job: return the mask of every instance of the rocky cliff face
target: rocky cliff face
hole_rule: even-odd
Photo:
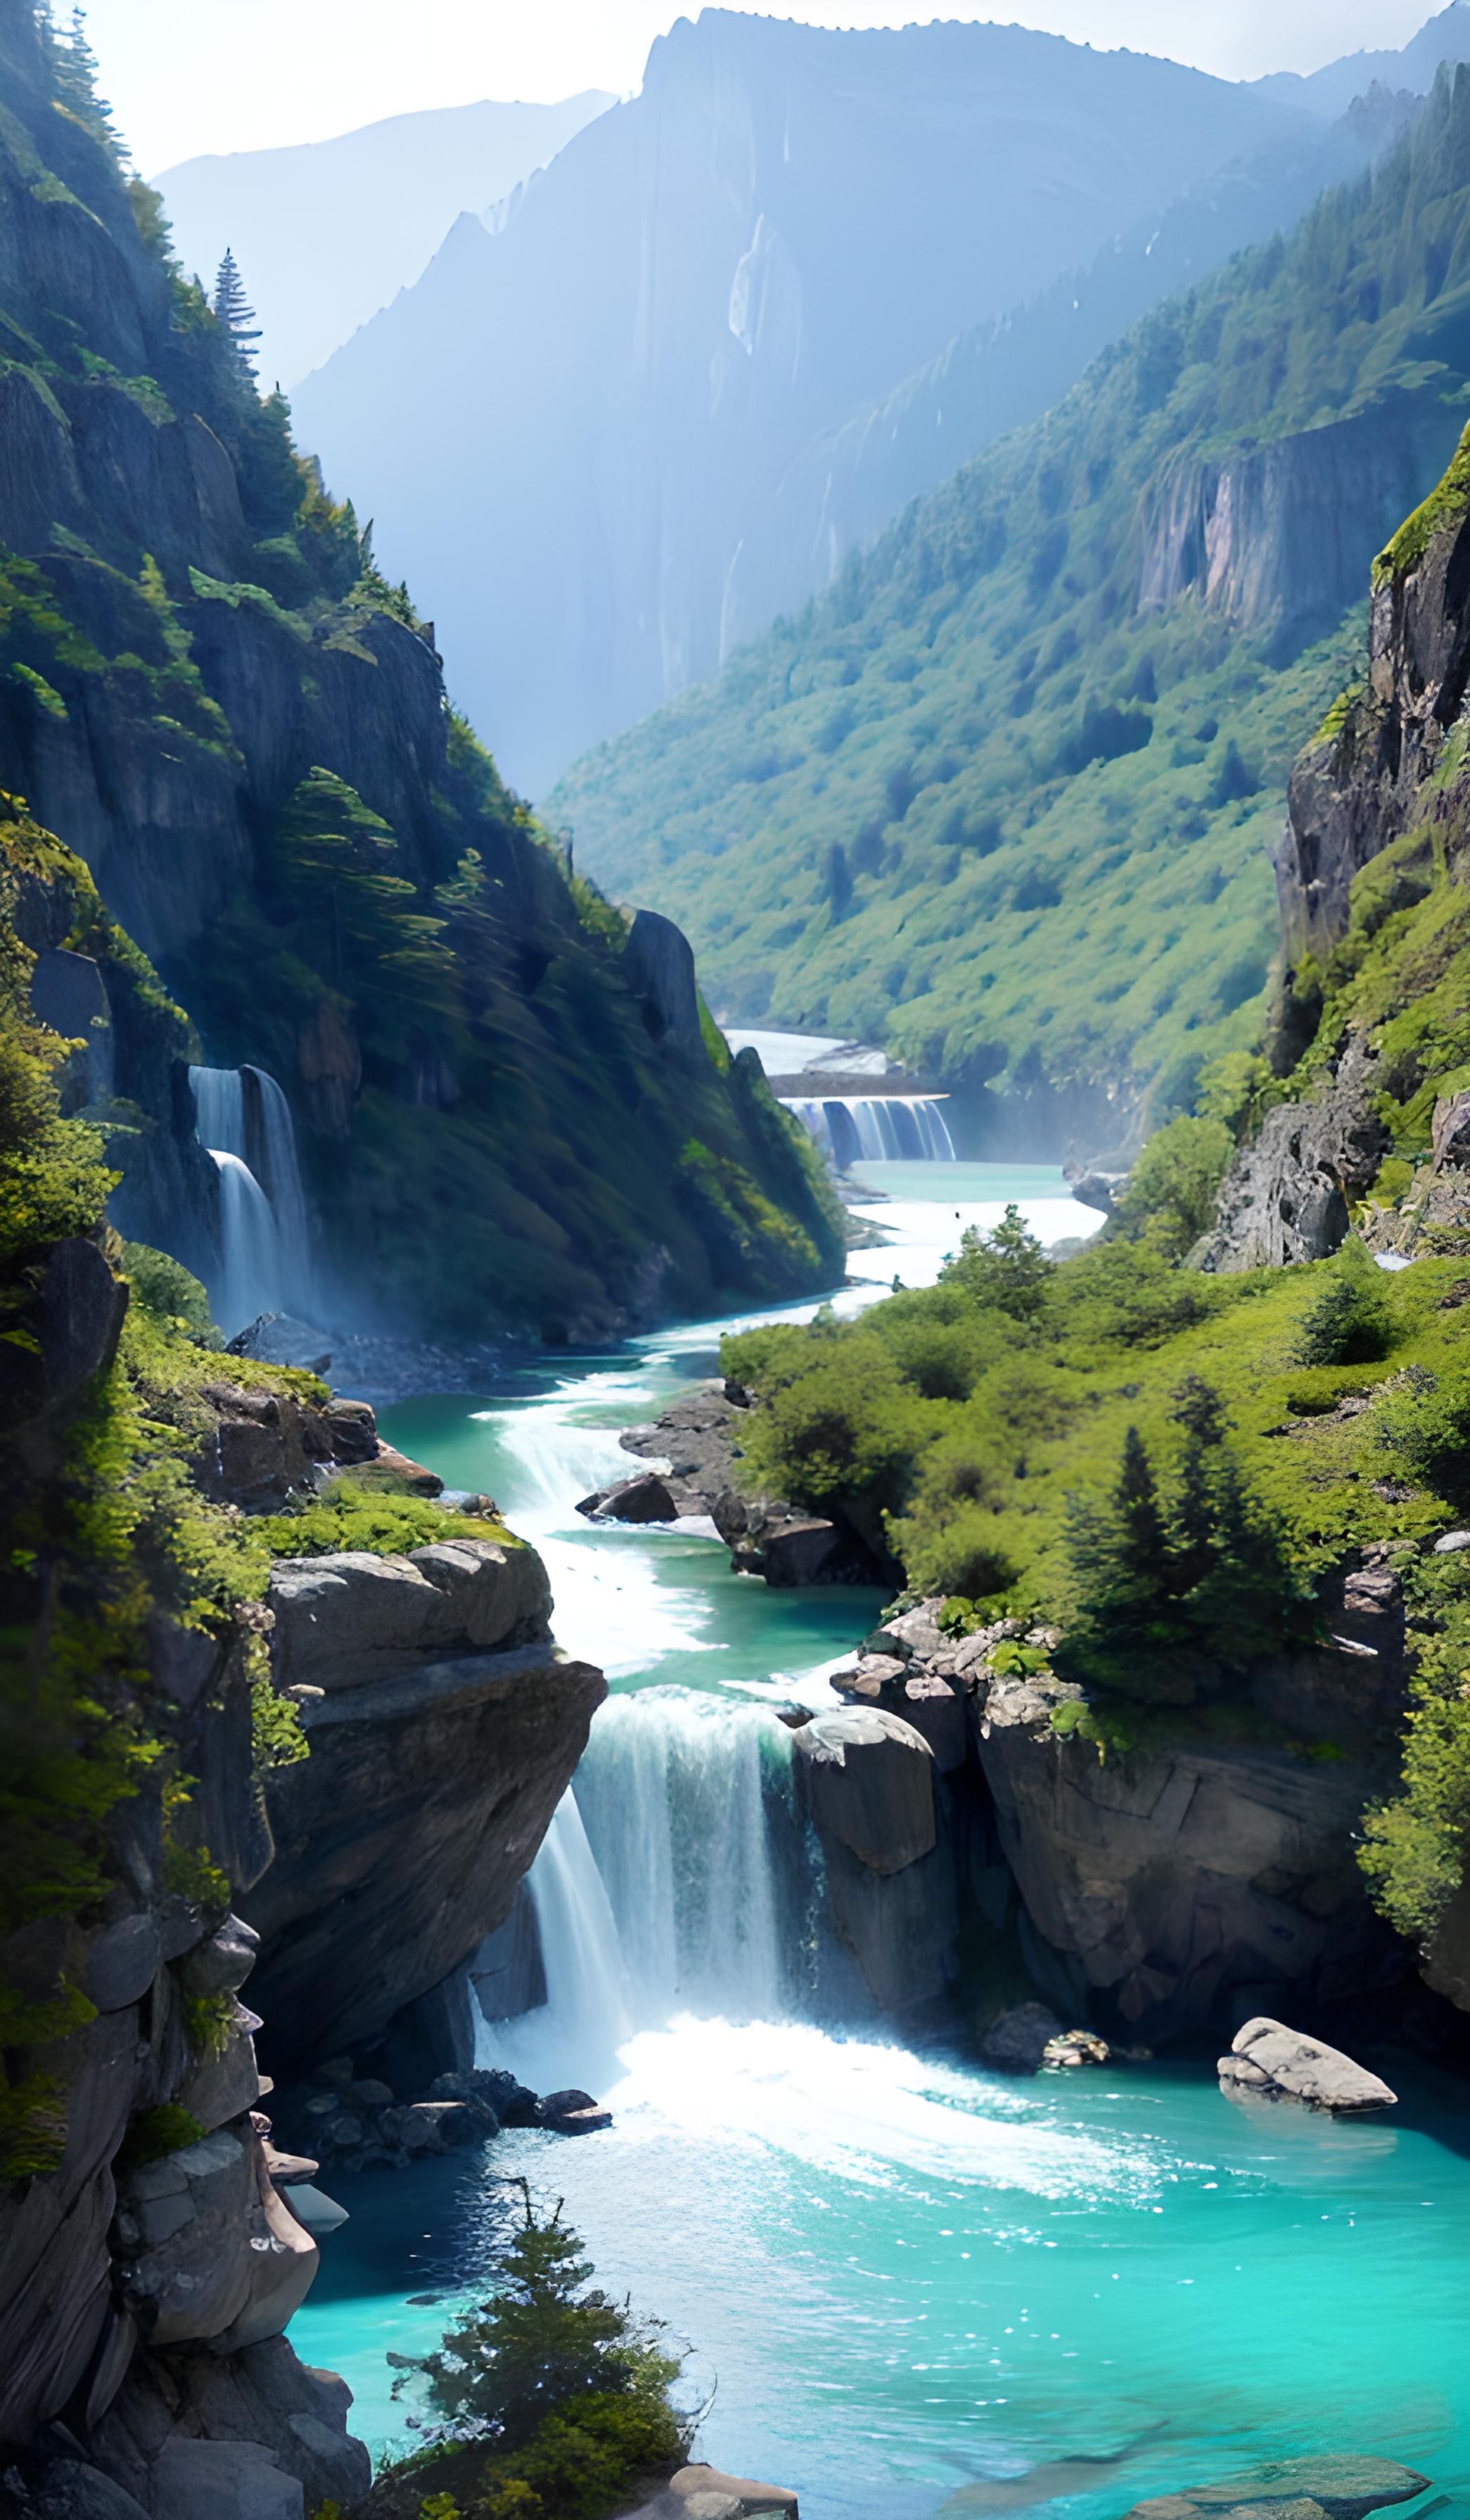
[[[228,338],[170,261],[155,197],[124,185],[99,115],[57,103],[57,50],[23,0],[0,5],[0,287],[13,330],[0,408],[0,783],[20,792],[90,868],[104,900],[197,1026],[209,1061],[258,1064],[280,1079],[296,1117],[325,1282],[341,1308],[566,1331],[709,1301],[717,1285],[820,1282],[842,1246],[804,1148],[758,1092],[737,1090],[715,1046],[685,1030],[666,1038],[620,919],[571,876],[449,705],[432,629],[380,574],[350,508],[336,505],[293,446],[285,403],[258,397]],[[198,1265],[210,1232],[210,1186],[194,1153],[185,1023],[167,1045],[131,1039],[103,968],[114,1053],[111,1098],[147,1115],[146,1146],[118,1135],[129,1230]],[[680,1165],[692,1144],[742,1229],[732,1239]]]
[[[1237,2023],[1268,2002],[1291,2017],[1325,2017],[1405,1976],[1405,1947],[1372,1912],[1354,1856],[1354,1832],[1365,1801],[1393,1786],[1403,1703],[1402,1609],[1396,1577],[1374,1564],[1354,1570],[1333,1606],[1331,1646],[1255,1673],[1236,1742],[1225,1743],[1187,1714],[1138,1723],[1138,1738],[1104,1750],[1077,1727],[1082,1692],[1043,1668],[1024,1679],[1007,1671],[1004,1648],[1016,1621],[952,1642],[937,1628],[938,1599],[890,1621],[836,1683],[851,1711],[817,1719],[796,1734],[799,1783],[824,1852],[827,1912],[877,2003],[898,2017],[969,2001],[966,1928],[1013,1934],[1030,1978],[1059,2010],[1129,2038],[1161,2039]],[[1032,1660],[1042,1665],[1056,1632],[1035,1631]]]
[[[1459,1104],[1461,1051],[1456,1024],[1463,1002],[1467,796],[1463,709],[1470,673],[1470,456],[1463,442],[1444,479],[1375,562],[1365,679],[1340,700],[1292,772],[1287,826],[1275,860],[1288,971],[1279,993],[1271,1056],[1289,1090],[1238,1155],[1221,1190],[1217,1224],[1194,1257],[1210,1269],[1316,1258],[1338,1246],[1355,1208],[1369,1241],[1384,1249],[1446,1248],[1470,1215]]]

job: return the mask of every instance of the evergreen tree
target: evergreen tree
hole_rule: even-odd
[[[99,67],[86,35],[84,8],[74,5],[65,41],[50,43],[53,77],[58,101],[103,145],[119,165],[127,155],[114,125],[112,106],[99,93]]]
[[[561,2204],[546,2221],[538,2219],[522,2182],[523,2218],[502,2253],[496,2295],[464,2314],[445,2334],[442,2349],[416,2362],[437,2416],[513,2450],[529,2441],[548,2415],[592,2394],[634,2394],[664,2405],[679,2363],[658,2350],[650,2331],[640,2327],[627,2309],[589,2283],[593,2272],[578,2235],[561,2221]]]
[[[233,362],[244,378],[253,381],[255,372],[253,344],[259,340],[261,334],[231,248],[227,248],[217,271],[212,299],[213,313],[228,339]]]
[[[1002,1221],[986,1235],[973,1226],[963,1232],[959,1253],[946,1258],[941,1270],[942,1282],[959,1285],[982,1306],[993,1306],[1020,1322],[1033,1322],[1042,1309],[1054,1268],[1038,1239],[1029,1232],[1015,1203],[1006,1205]]]

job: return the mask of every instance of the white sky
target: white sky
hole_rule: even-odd
[[[196,154],[260,148],[327,137],[396,112],[490,98],[549,101],[593,87],[623,94],[637,87],[650,43],[682,14],[669,0],[88,0],[87,26],[123,135],[142,170],[152,174]],[[1347,51],[1401,45],[1434,10],[1435,0],[1030,0],[1023,22],[1079,41],[1165,54],[1225,76],[1248,77],[1280,68],[1308,70]],[[809,0],[808,6],[761,12],[827,25],[900,24],[928,19],[925,8],[860,0]],[[978,21],[1004,11],[948,0],[934,15]]]

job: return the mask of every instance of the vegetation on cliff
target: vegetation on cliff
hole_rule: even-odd
[[[1152,1119],[1191,1107],[1201,1067],[1221,1050],[1248,1051],[1259,1033],[1274,922],[1268,861],[1290,758],[1347,678],[1359,636],[1360,536],[1389,528],[1452,449],[1470,369],[1470,229],[1465,219],[1470,76],[1442,82],[1413,131],[1367,178],[1325,199],[1302,224],[1146,319],[1043,421],[1015,434],[912,509],[817,602],[736,655],[722,677],[579,763],[548,808],[574,831],[579,858],[616,890],[652,888],[694,936],[713,998],[729,1014],[883,1038],[923,1072],[1016,1089],[1118,1084],[1148,1091]]]
[[[1434,1262],[1384,1282],[1385,1346],[1376,1364],[1303,1365],[1304,1329],[1340,1264],[1210,1280],[1174,1267],[1147,1242],[1107,1241],[1054,1265],[1013,1227],[958,1252],[933,1289],[897,1293],[850,1322],[753,1329],[725,1342],[724,1369],[761,1392],[744,1446],[749,1482],[817,1511],[847,1510],[880,1524],[913,1590],[960,1597],[979,1618],[1021,1614],[1059,1621],[1073,1632],[1076,1660],[1103,1687],[1141,1697],[1194,1692],[1220,1672],[1309,1630],[1309,1580],[1367,1541],[1412,1552],[1445,1526],[1451,1506],[1444,1488],[1401,1479],[1429,1415],[1426,1396],[1404,1373],[1458,1375],[1464,1344],[1453,1263]]]

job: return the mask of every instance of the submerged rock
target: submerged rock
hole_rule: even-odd
[[[1336,2048],[1307,2037],[1264,2015],[1249,2020],[1235,2036],[1230,2054],[1217,2060],[1221,2089],[1231,2096],[1289,2097],[1316,2109],[1346,2114],[1397,2105],[1397,2095],[1384,2082]]]
[[[1263,2463],[1225,2480],[1138,2502],[1125,2520],[1196,2520],[1207,2513],[1214,2520],[1265,2520],[1268,2514],[1290,2510],[1294,2520],[1313,2520],[1319,2511],[1329,2520],[1366,2520],[1369,2513],[1408,2500],[1425,2491],[1432,2480],[1399,2462],[1375,2456],[1332,2454]]]
[[[781,2514],[788,2520],[798,2520],[799,2506],[797,2493],[727,2474],[702,2462],[683,2467],[652,2498],[636,2506],[637,2520],[757,2520],[757,2515]]]

